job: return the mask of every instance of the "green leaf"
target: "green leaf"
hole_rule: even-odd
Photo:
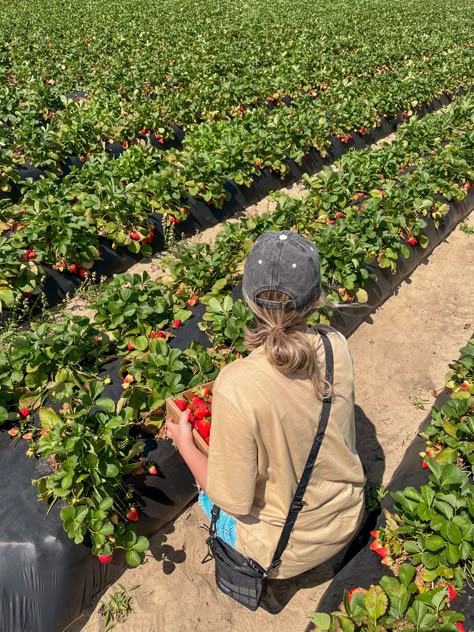
[[[431,535],[426,539],[425,544],[426,548],[431,552],[440,550],[445,547],[447,543],[441,536],[437,535]]]
[[[143,553],[147,551],[149,547],[149,541],[146,537],[142,536],[139,536],[137,540],[137,541],[133,547],[133,549],[139,553]]]
[[[0,423],[4,423],[3,422],[8,420],[8,412],[4,407],[0,406]]]
[[[139,553],[134,550],[127,550],[125,553],[125,559],[127,564],[131,567],[135,567],[139,566],[142,562],[142,560],[139,554]]]
[[[310,620],[317,626],[318,631],[329,631],[331,624],[331,620],[330,616],[326,613],[314,613],[310,616]]]
[[[402,564],[399,569],[399,578],[404,587],[408,587],[414,577],[416,573],[416,568],[410,564]]]
[[[42,428],[51,428],[58,423],[61,423],[62,421],[61,417],[51,408],[40,408],[39,413],[39,417]]]
[[[60,515],[62,521],[65,522],[74,520],[76,515],[76,511],[74,507],[70,506],[66,506],[61,510]]]
[[[370,588],[365,596],[365,604],[368,615],[374,622],[384,615],[388,606],[388,600],[383,590],[380,586],[375,585],[370,587]]]
[[[107,463],[106,468],[105,474],[104,475],[108,478],[116,477],[119,473],[119,469],[115,464],[111,463]]]
[[[456,545],[460,543],[462,539],[462,533],[459,527],[453,523],[449,522],[447,528],[447,536],[449,540],[451,543]]]
[[[114,413],[115,411],[115,401],[110,398],[99,398],[95,403],[97,407],[102,409],[109,413]]]
[[[113,505],[113,498],[109,497],[107,497],[101,501],[99,505],[99,509],[102,511],[106,511],[112,507]]]

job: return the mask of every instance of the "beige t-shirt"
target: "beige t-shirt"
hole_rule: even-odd
[[[315,394],[311,380],[296,376],[284,376],[271,366],[262,348],[258,348],[247,357],[226,366],[220,373],[213,388],[213,409],[206,492],[212,501],[225,511],[237,515],[237,550],[254,559],[265,568],[269,566],[278,542],[292,499],[301,476],[317,430],[322,404]],[[328,425],[314,469],[304,497],[304,506],[298,517],[278,571],[271,577],[288,578],[320,565],[347,545],[360,525],[364,506],[364,474],[355,446],[354,389],[352,360],[346,339],[332,328],[324,328],[332,345],[334,357],[333,401]],[[308,344],[314,346],[324,375],[325,358],[323,342],[318,334],[308,333]]]

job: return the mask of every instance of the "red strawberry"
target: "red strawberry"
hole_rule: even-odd
[[[436,155],[436,151],[434,150],[432,151],[431,152],[432,157],[433,156]]]
[[[132,351],[136,349],[133,344],[129,341],[127,343],[127,349],[130,351]]]
[[[188,419],[189,423],[191,423],[194,427],[196,420],[196,418],[193,413],[190,413]]]
[[[19,432],[18,428],[14,427],[12,427],[8,432],[8,434],[12,437],[18,436]]]
[[[455,589],[451,584],[448,584],[447,588],[449,600],[454,600],[458,595],[457,591]]]
[[[186,410],[187,404],[187,402],[183,399],[178,399],[174,401],[177,407],[178,407],[180,411],[182,411]]]
[[[341,212],[337,212],[336,215],[337,218],[341,218],[343,217],[343,213]]]
[[[331,225],[335,224],[335,220],[328,220],[327,224],[330,225]]]
[[[467,182],[465,186],[465,188],[469,190],[470,189],[472,185],[471,182]]]
[[[211,391],[210,387],[204,387],[203,390],[203,397],[207,397],[211,395]]]
[[[33,251],[25,251],[27,259],[35,259],[37,256],[35,252]]]
[[[138,512],[136,508],[131,508],[126,515],[127,519],[134,522],[138,521]]]
[[[460,621],[456,621],[458,622],[455,622],[456,627],[458,628],[459,632],[465,632],[465,629],[463,625]]]
[[[93,157],[93,153],[92,152],[88,152],[87,155],[87,157]]]
[[[338,292],[340,296],[344,296],[346,292],[345,288],[339,288]]]
[[[152,243],[153,235],[151,235],[144,240],[146,244],[150,244]]]
[[[178,319],[177,320],[173,320],[172,324],[175,329],[179,328],[181,326],[182,322],[182,320]]]
[[[157,465],[151,465],[148,469],[148,473],[151,475],[156,475],[158,474],[158,470],[156,466]]]
[[[170,217],[170,222],[176,224],[180,223],[181,219],[180,221],[179,219],[174,217]]]
[[[165,336],[165,335],[162,331],[158,331],[156,334],[156,338],[164,338]]]
[[[121,141],[121,145],[123,148],[127,148],[128,146],[128,142],[126,141]]]
[[[134,376],[128,374],[123,380],[124,383],[129,384],[133,383],[135,380]]]
[[[200,406],[195,409],[194,414],[196,418],[196,419],[201,420],[211,415],[211,411],[208,407],[204,406]]]
[[[79,269],[78,268],[77,264],[74,263],[69,266],[70,273],[77,274]]]
[[[23,295],[27,298],[31,298],[33,295],[33,293],[31,292],[23,292]]]
[[[21,419],[26,419],[31,413],[30,409],[26,407],[23,407],[19,409],[19,415]]]
[[[382,180],[385,179],[385,175],[384,174],[380,174],[380,177]]]
[[[416,237],[412,237],[407,240],[409,244],[413,246],[417,244],[418,242],[418,241]]]
[[[103,564],[107,564],[111,562],[112,558],[112,555],[99,555],[98,558],[99,562]]]
[[[122,179],[121,182],[122,185],[125,186],[129,183],[128,182],[126,179]]]
[[[194,396],[191,401],[192,404],[195,408],[203,406],[206,406],[206,402],[201,398],[197,396]]]
[[[86,278],[90,274],[88,270],[82,269],[79,270],[79,274],[82,278]]]
[[[79,159],[83,164],[86,160],[86,157],[82,155],[82,157],[81,155]]]
[[[196,429],[199,433],[204,439],[210,435],[211,425],[209,421],[204,419],[201,419],[196,421],[195,426]]]
[[[131,239],[136,241],[140,240],[140,234],[136,232],[131,232],[133,233],[129,233],[129,235]]]

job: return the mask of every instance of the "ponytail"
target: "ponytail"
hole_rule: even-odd
[[[328,386],[321,373],[314,346],[308,343],[308,339],[302,328],[310,316],[322,302],[320,295],[312,304],[304,308],[296,309],[272,309],[258,305],[245,297],[248,304],[255,317],[254,327],[244,329],[244,344],[249,351],[263,346],[266,357],[273,367],[284,375],[288,375],[300,372],[312,381],[316,396],[320,399],[324,398],[328,393]],[[284,293],[275,291],[266,291],[261,294],[263,300],[284,303],[288,298]]]

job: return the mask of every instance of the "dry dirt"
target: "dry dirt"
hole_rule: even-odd
[[[355,365],[358,444],[368,477],[374,483],[387,483],[434,400],[436,392],[442,389],[449,362],[457,357],[459,349],[472,334],[474,327],[474,235],[469,236],[458,228],[432,254],[372,317],[372,322],[362,324],[349,340]],[[212,563],[200,565],[206,550],[206,532],[199,528],[203,521],[199,508],[193,504],[171,525],[152,539],[151,553],[145,565],[125,572],[120,581],[124,586],[141,585],[135,592],[134,611],[125,623],[116,625],[117,632],[271,632],[290,632],[306,629],[308,612],[315,608],[331,578],[331,564],[301,576],[298,580],[282,583],[274,587],[273,599],[280,603],[288,602],[278,615],[262,610],[252,613],[227,598],[215,589]],[[110,587],[68,632],[102,632],[99,599],[107,599],[118,586]],[[468,225],[474,225],[472,213]]]

